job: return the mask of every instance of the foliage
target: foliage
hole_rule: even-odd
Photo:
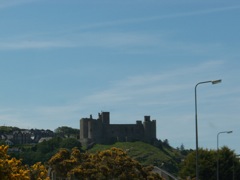
[[[152,167],[143,167],[138,161],[134,160],[128,156],[126,152],[118,148],[113,148],[95,153],[94,154],[90,153],[81,153],[77,148],[73,148],[71,152],[65,149],[62,149],[49,160],[49,164],[55,171],[58,176],[63,177],[77,179],[161,179],[159,175],[152,172]]]
[[[0,179],[3,180],[20,180],[18,179],[25,180],[29,180],[33,178],[37,180],[45,180],[49,179],[47,176],[47,171],[45,167],[40,163],[37,163],[30,167],[29,167],[26,165],[22,165],[22,161],[15,158],[12,158],[7,154],[8,146],[6,146],[2,145],[1,147],[0,145]]]
[[[23,159],[23,163],[25,164],[32,165],[36,163],[37,162],[42,162],[42,163],[46,162],[56,153],[57,153],[60,148],[64,148],[71,149],[74,147],[81,148],[81,144],[77,139],[71,138],[67,138],[55,137],[50,140],[41,142],[36,145],[35,145],[30,148],[26,148],[22,147],[20,153],[14,153],[10,155],[14,156],[14,157]]]
[[[120,148],[127,152],[129,156],[142,164],[142,165],[147,166],[152,165],[157,166],[171,173],[176,175],[178,171],[178,165],[180,162],[182,157],[179,152],[171,148],[163,146],[159,147],[153,146],[149,144],[143,142],[137,141],[139,142],[118,142],[112,145],[102,145],[98,144],[93,146],[94,147],[87,151],[90,153],[95,153],[99,151],[103,151],[112,148],[110,147],[115,147]],[[81,150],[81,145],[77,139],[71,138],[67,138],[55,137],[49,141],[45,141],[36,145],[32,146],[32,148],[28,148],[22,147],[20,152],[11,155],[19,159],[21,158],[24,165],[25,164],[32,165],[36,163],[36,162],[40,162],[44,163],[48,161],[53,156],[57,153],[60,148],[65,148],[71,150],[74,146]]]
[[[199,149],[199,163],[198,161],[199,169],[199,179],[202,179],[215,180],[217,175],[217,159],[218,155],[219,154],[219,180],[232,179],[234,175],[234,177],[240,177],[240,164],[236,157],[235,153],[228,148],[224,147],[219,150],[219,153],[218,153],[215,150]],[[186,159],[182,162],[180,171],[179,173],[180,177],[184,178],[191,177],[195,177],[196,171],[196,152],[194,151],[187,155]],[[234,166],[234,170],[233,172],[233,168]]]
[[[166,147],[170,147],[168,139],[165,139],[163,142],[163,143]]]
[[[47,175],[47,170],[46,168],[42,163],[38,162],[36,163],[30,167],[30,175],[31,179],[38,180],[50,180],[50,179]]]
[[[72,137],[78,137],[79,135],[79,131],[80,133],[79,129],[75,129],[70,127],[64,126],[60,127],[58,127],[58,128],[54,130],[55,134],[56,134],[62,137],[69,137],[67,138]]]
[[[73,138],[64,138],[60,144],[60,148],[64,148],[71,149],[75,147],[79,148],[80,149],[81,148],[81,144],[77,139]]]
[[[6,144],[5,140],[0,140],[0,145],[6,145]]]
[[[237,179],[237,177],[240,177],[240,163],[238,158],[236,154],[231,150],[225,146],[219,151],[219,178],[220,180],[231,179]]]
[[[4,126],[0,126],[0,133],[4,133],[2,134],[7,133],[11,133],[11,132],[19,130],[19,128],[18,127]]]
[[[98,151],[106,150],[112,147],[115,147],[120,148],[127,152],[129,156],[138,161],[142,164],[145,165],[153,165],[161,168],[175,175],[177,175],[180,162],[183,157],[178,151],[170,147],[164,145],[159,147],[160,146],[155,146],[139,141],[135,141],[137,142],[118,142],[111,145],[103,145],[97,144],[93,146],[94,147],[90,149],[87,151],[94,153]]]

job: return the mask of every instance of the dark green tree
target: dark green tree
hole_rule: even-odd
[[[199,179],[202,179],[215,180],[217,176],[217,159],[219,156],[219,179],[221,180],[232,179],[235,177],[240,177],[240,164],[235,153],[227,147],[220,148],[218,153],[216,150],[200,149],[199,150]],[[188,177],[194,178],[196,173],[196,152],[194,151],[187,155],[186,159],[181,163],[180,167],[179,176],[184,179]]]
[[[219,152],[219,180],[232,179],[236,179],[240,177],[240,165],[239,160],[237,156],[234,152],[227,147],[225,146],[221,148]]]
[[[64,138],[60,144],[61,149],[62,148],[71,149],[75,147],[77,147],[79,150],[81,148],[81,144],[80,141],[76,140],[78,139],[72,138],[65,138],[65,140]]]
[[[55,134],[56,134],[62,137],[66,137],[70,138],[68,137],[73,137],[77,138],[79,135],[79,129],[75,129],[70,127],[64,126],[60,127],[58,127],[58,128],[54,130]]]

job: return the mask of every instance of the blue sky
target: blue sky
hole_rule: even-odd
[[[203,84],[198,87],[198,102],[199,146],[205,148],[216,149],[218,132],[232,130],[233,134],[220,134],[220,146],[226,145],[240,154],[239,138],[240,134],[240,71],[240,27],[239,23],[240,13],[240,2],[231,0],[227,1],[219,0],[198,1],[182,0],[165,1],[161,0],[134,0],[130,1],[96,0],[90,1],[72,0],[68,1],[62,0],[55,1],[39,0],[18,0],[6,1],[0,0],[0,105],[0,125],[15,126],[23,128],[40,128],[53,130],[61,126],[79,128],[79,118],[88,117],[91,113],[95,119],[100,111],[111,111],[111,124],[133,124],[138,120],[143,120],[144,115],[148,115],[157,120],[157,138],[162,140],[167,139],[172,147],[178,147],[182,144],[187,148],[195,149],[194,87],[198,82],[218,79],[222,79],[222,83],[217,85]]]

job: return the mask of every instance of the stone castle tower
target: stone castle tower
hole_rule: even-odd
[[[156,140],[156,120],[152,120],[151,121],[150,116],[144,116],[144,121],[139,121],[141,120],[136,121],[136,124],[110,124],[110,113],[108,112],[102,112],[98,114],[98,118],[97,119],[93,119],[91,114],[89,118],[84,118],[80,119],[80,142],[85,145],[92,143],[105,144],[114,143],[112,142],[121,141],[136,141],[136,140],[150,143]]]

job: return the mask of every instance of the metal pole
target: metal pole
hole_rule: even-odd
[[[199,174],[198,159],[198,155],[199,157],[198,152],[198,129],[197,114],[197,86],[200,84],[209,83],[216,84],[221,82],[221,80],[215,80],[213,81],[208,81],[200,82],[195,85],[195,123],[196,139],[196,180],[199,180]]]
[[[211,81],[205,81],[203,82],[198,82],[200,83],[196,84],[195,89],[195,124],[196,140],[196,180],[199,180],[199,175],[198,160],[198,155],[199,157],[198,152],[198,128],[197,113],[197,86],[200,84],[213,82]]]
[[[221,132],[217,134],[217,180],[219,180],[219,135]]]
[[[198,83],[195,87],[195,125],[196,139],[196,180],[200,179],[199,178],[198,163],[198,130],[197,115],[197,87]]]

